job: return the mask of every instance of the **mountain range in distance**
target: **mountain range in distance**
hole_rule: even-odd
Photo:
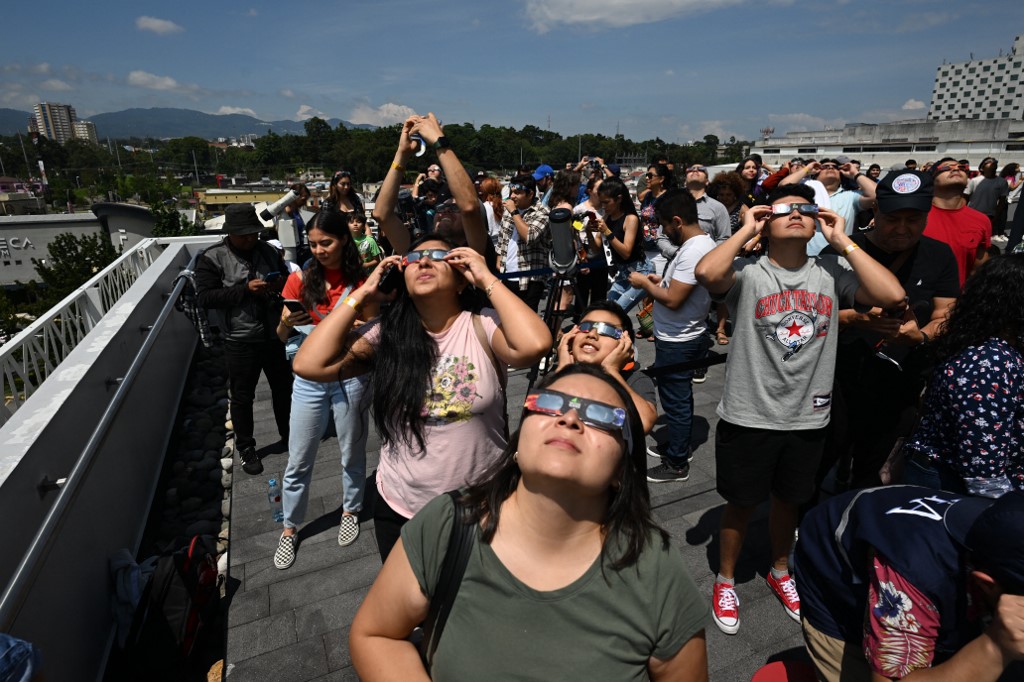
[[[253,134],[259,136],[267,135],[271,131],[279,135],[290,134],[305,135],[304,122],[288,120],[266,121],[243,114],[214,115],[192,110],[175,108],[134,108],[121,111],[99,114],[84,119],[95,123],[98,138],[103,141],[108,137],[117,139],[150,137],[160,139],[193,136],[209,140]],[[26,134],[30,112],[0,108],[0,135]],[[375,129],[376,125],[356,124],[336,118],[325,120],[333,130],[340,122],[347,128]]]

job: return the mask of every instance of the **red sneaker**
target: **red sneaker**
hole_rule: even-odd
[[[800,602],[795,582],[790,575],[786,575],[780,579],[775,579],[770,571],[769,572],[766,579],[769,586],[782,603],[788,615],[796,621],[800,623]]]
[[[739,628],[738,605],[739,600],[734,586],[721,582],[715,582],[713,589],[713,617],[716,624],[724,633],[732,635],[737,633]]]

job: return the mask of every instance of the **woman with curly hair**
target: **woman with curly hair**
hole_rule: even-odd
[[[927,391],[920,423],[903,450],[907,458],[904,482],[952,491],[995,497],[1013,489],[1024,490],[1024,254],[1008,254],[989,259],[971,275],[933,347],[938,364]]]
[[[364,213],[363,202],[354,189],[354,183],[351,173],[347,171],[337,171],[332,178],[328,200],[337,211]]]
[[[339,546],[349,546],[359,535],[358,514],[362,508],[365,483],[365,459],[368,430],[367,406],[363,401],[367,383],[366,377],[317,381],[294,376],[288,447],[289,456],[282,483],[283,531],[274,559],[275,567],[282,570],[290,567],[295,560],[298,526],[304,521],[309,495],[309,486],[319,443],[332,413],[342,462],[343,509],[338,538]],[[303,270],[291,274],[282,293],[286,301],[277,330],[278,337],[285,343],[292,337],[303,338],[328,317],[365,278],[359,253],[349,227],[349,213],[341,213],[331,208],[324,208],[309,223],[307,238],[313,257]],[[367,306],[362,316],[364,320],[376,314],[377,306]]]
[[[325,319],[302,345],[293,365],[297,375],[315,381],[345,380],[369,374],[373,419],[381,438],[380,460],[376,474],[377,493],[373,511],[378,550],[384,560],[398,539],[403,525],[436,495],[479,482],[484,472],[498,459],[507,442],[504,388],[507,367],[529,368],[551,349],[552,339],[545,322],[487,269],[483,256],[469,247],[456,247],[434,233],[412,243],[405,256],[388,256],[330,317]],[[360,309],[386,300],[392,301],[382,315],[353,331],[352,326]],[[489,306],[473,312],[474,288],[487,297]],[[384,272],[393,273],[395,292],[380,291]]]

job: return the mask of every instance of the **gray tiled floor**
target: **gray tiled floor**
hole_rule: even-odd
[[[360,538],[346,549],[336,543],[341,500],[340,462],[334,438],[322,442],[311,488],[311,500],[296,562],[290,570],[277,571],[271,561],[281,528],[271,520],[266,495],[266,480],[281,475],[288,455],[274,452],[264,456],[265,474],[249,478],[238,468],[232,505],[229,594],[233,593],[230,604],[226,670],[230,680],[332,681],[357,680],[347,648],[348,626],[380,567],[371,519],[364,518]],[[708,598],[717,561],[717,531],[722,502],[714,486],[713,432],[718,417],[714,414],[724,378],[724,364],[709,368],[707,383],[695,386],[695,453],[689,482],[651,485],[655,517],[671,534],[683,553],[685,565]],[[748,681],[757,669],[776,656],[802,657],[802,641],[798,624],[787,617],[764,582],[768,553],[766,514],[762,508],[753,521],[737,574],[743,626],[735,637],[722,634],[710,621],[706,631],[711,681]],[[264,446],[277,440],[267,387],[262,383],[256,398],[257,441]],[[520,405],[527,385],[525,370],[510,374],[509,406]],[[642,367],[654,361],[654,343],[638,342]],[[370,434],[367,472],[373,471],[377,462],[378,439]],[[510,409],[514,428],[518,410]]]

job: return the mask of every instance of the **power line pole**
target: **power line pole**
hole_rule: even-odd
[[[28,160],[27,155],[21,134],[19,131],[18,137],[27,171],[28,174],[26,180],[31,180],[32,174],[31,168]]]

